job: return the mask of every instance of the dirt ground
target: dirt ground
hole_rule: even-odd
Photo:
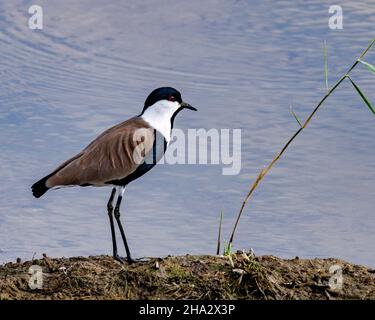
[[[45,256],[41,259],[32,261],[8,263],[0,266],[0,299],[201,299],[375,299],[375,270],[336,259],[296,259],[286,260],[271,256],[253,257],[249,254],[238,252],[229,256],[181,256],[161,258],[152,258],[132,264],[120,264],[108,256],[79,257],[52,259]],[[38,275],[29,274],[29,268],[33,265],[41,266],[39,281],[35,280]],[[336,273],[330,273],[330,269],[337,269]],[[30,283],[36,288],[30,289]]]

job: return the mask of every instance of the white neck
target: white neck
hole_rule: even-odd
[[[164,137],[169,144],[171,134],[171,119],[173,115],[178,109],[180,105],[177,101],[174,102],[166,100],[160,100],[148,108],[146,110],[142,115],[141,118],[147,122],[155,129],[159,131]]]

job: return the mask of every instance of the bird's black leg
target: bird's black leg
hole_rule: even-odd
[[[122,194],[121,192],[120,195],[118,197],[114,212],[114,215],[116,219],[120,232],[122,237],[126,252],[127,256],[127,261],[130,263],[136,262],[131,258],[130,250],[129,249],[125,235],[125,233],[121,223],[120,216],[120,207],[122,199]],[[122,193],[124,191],[124,189],[122,189]]]
[[[110,222],[111,232],[113,248],[113,257],[118,261],[123,262],[121,258],[119,256],[117,252],[117,248],[115,232],[113,216],[113,202],[116,192],[116,188],[113,188],[107,205],[108,214]]]

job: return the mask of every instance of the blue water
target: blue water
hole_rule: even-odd
[[[111,254],[111,244],[106,205],[110,188],[71,188],[50,192],[38,200],[31,196],[30,185],[78,151],[103,130],[140,112],[145,98],[152,89],[166,85],[178,88],[186,101],[199,108],[199,113],[184,112],[176,119],[176,127],[186,130],[190,128],[242,128],[242,169],[239,175],[223,176],[221,165],[190,165],[160,166],[129,186],[123,206],[122,216],[134,256],[162,256],[170,254],[214,254],[220,211],[224,211],[223,234],[228,239],[236,215],[250,185],[263,165],[267,164],[298,127],[289,110],[290,104],[303,120],[325,93],[322,43],[327,40],[329,81],[332,85],[353,62],[374,36],[375,8],[373,1],[339,1],[344,13],[343,30],[328,29],[329,5],[323,1],[158,1],[76,1],[38,0],[44,11],[44,30],[28,29],[28,9],[32,1],[1,1],[0,9],[0,262],[9,261],[19,257],[26,259],[46,253],[51,256]],[[236,249],[254,249],[256,254],[270,254],[286,257],[336,257],[375,267],[375,240],[375,119],[348,82],[344,83],[325,103],[307,129],[294,142],[258,188],[243,215],[234,244]],[[359,65],[351,76],[375,104],[375,76]],[[375,48],[366,55],[367,62],[375,63]]]

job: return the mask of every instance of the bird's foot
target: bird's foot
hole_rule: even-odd
[[[123,264],[126,262],[129,264],[132,264],[137,262],[137,261],[130,257],[125,258],[121,258],[118,254],[114,254],[113,257],[115,260]]]
[[[113,253],[113,257],[114,259],[122,264],[124,263],[124,259],[120,257],[116,252],[114,255]]]
[[[137,261],[130,257],[127,257],[125,261],[129,262],[128,263],[128,264],[132,264],[137,262]]]

